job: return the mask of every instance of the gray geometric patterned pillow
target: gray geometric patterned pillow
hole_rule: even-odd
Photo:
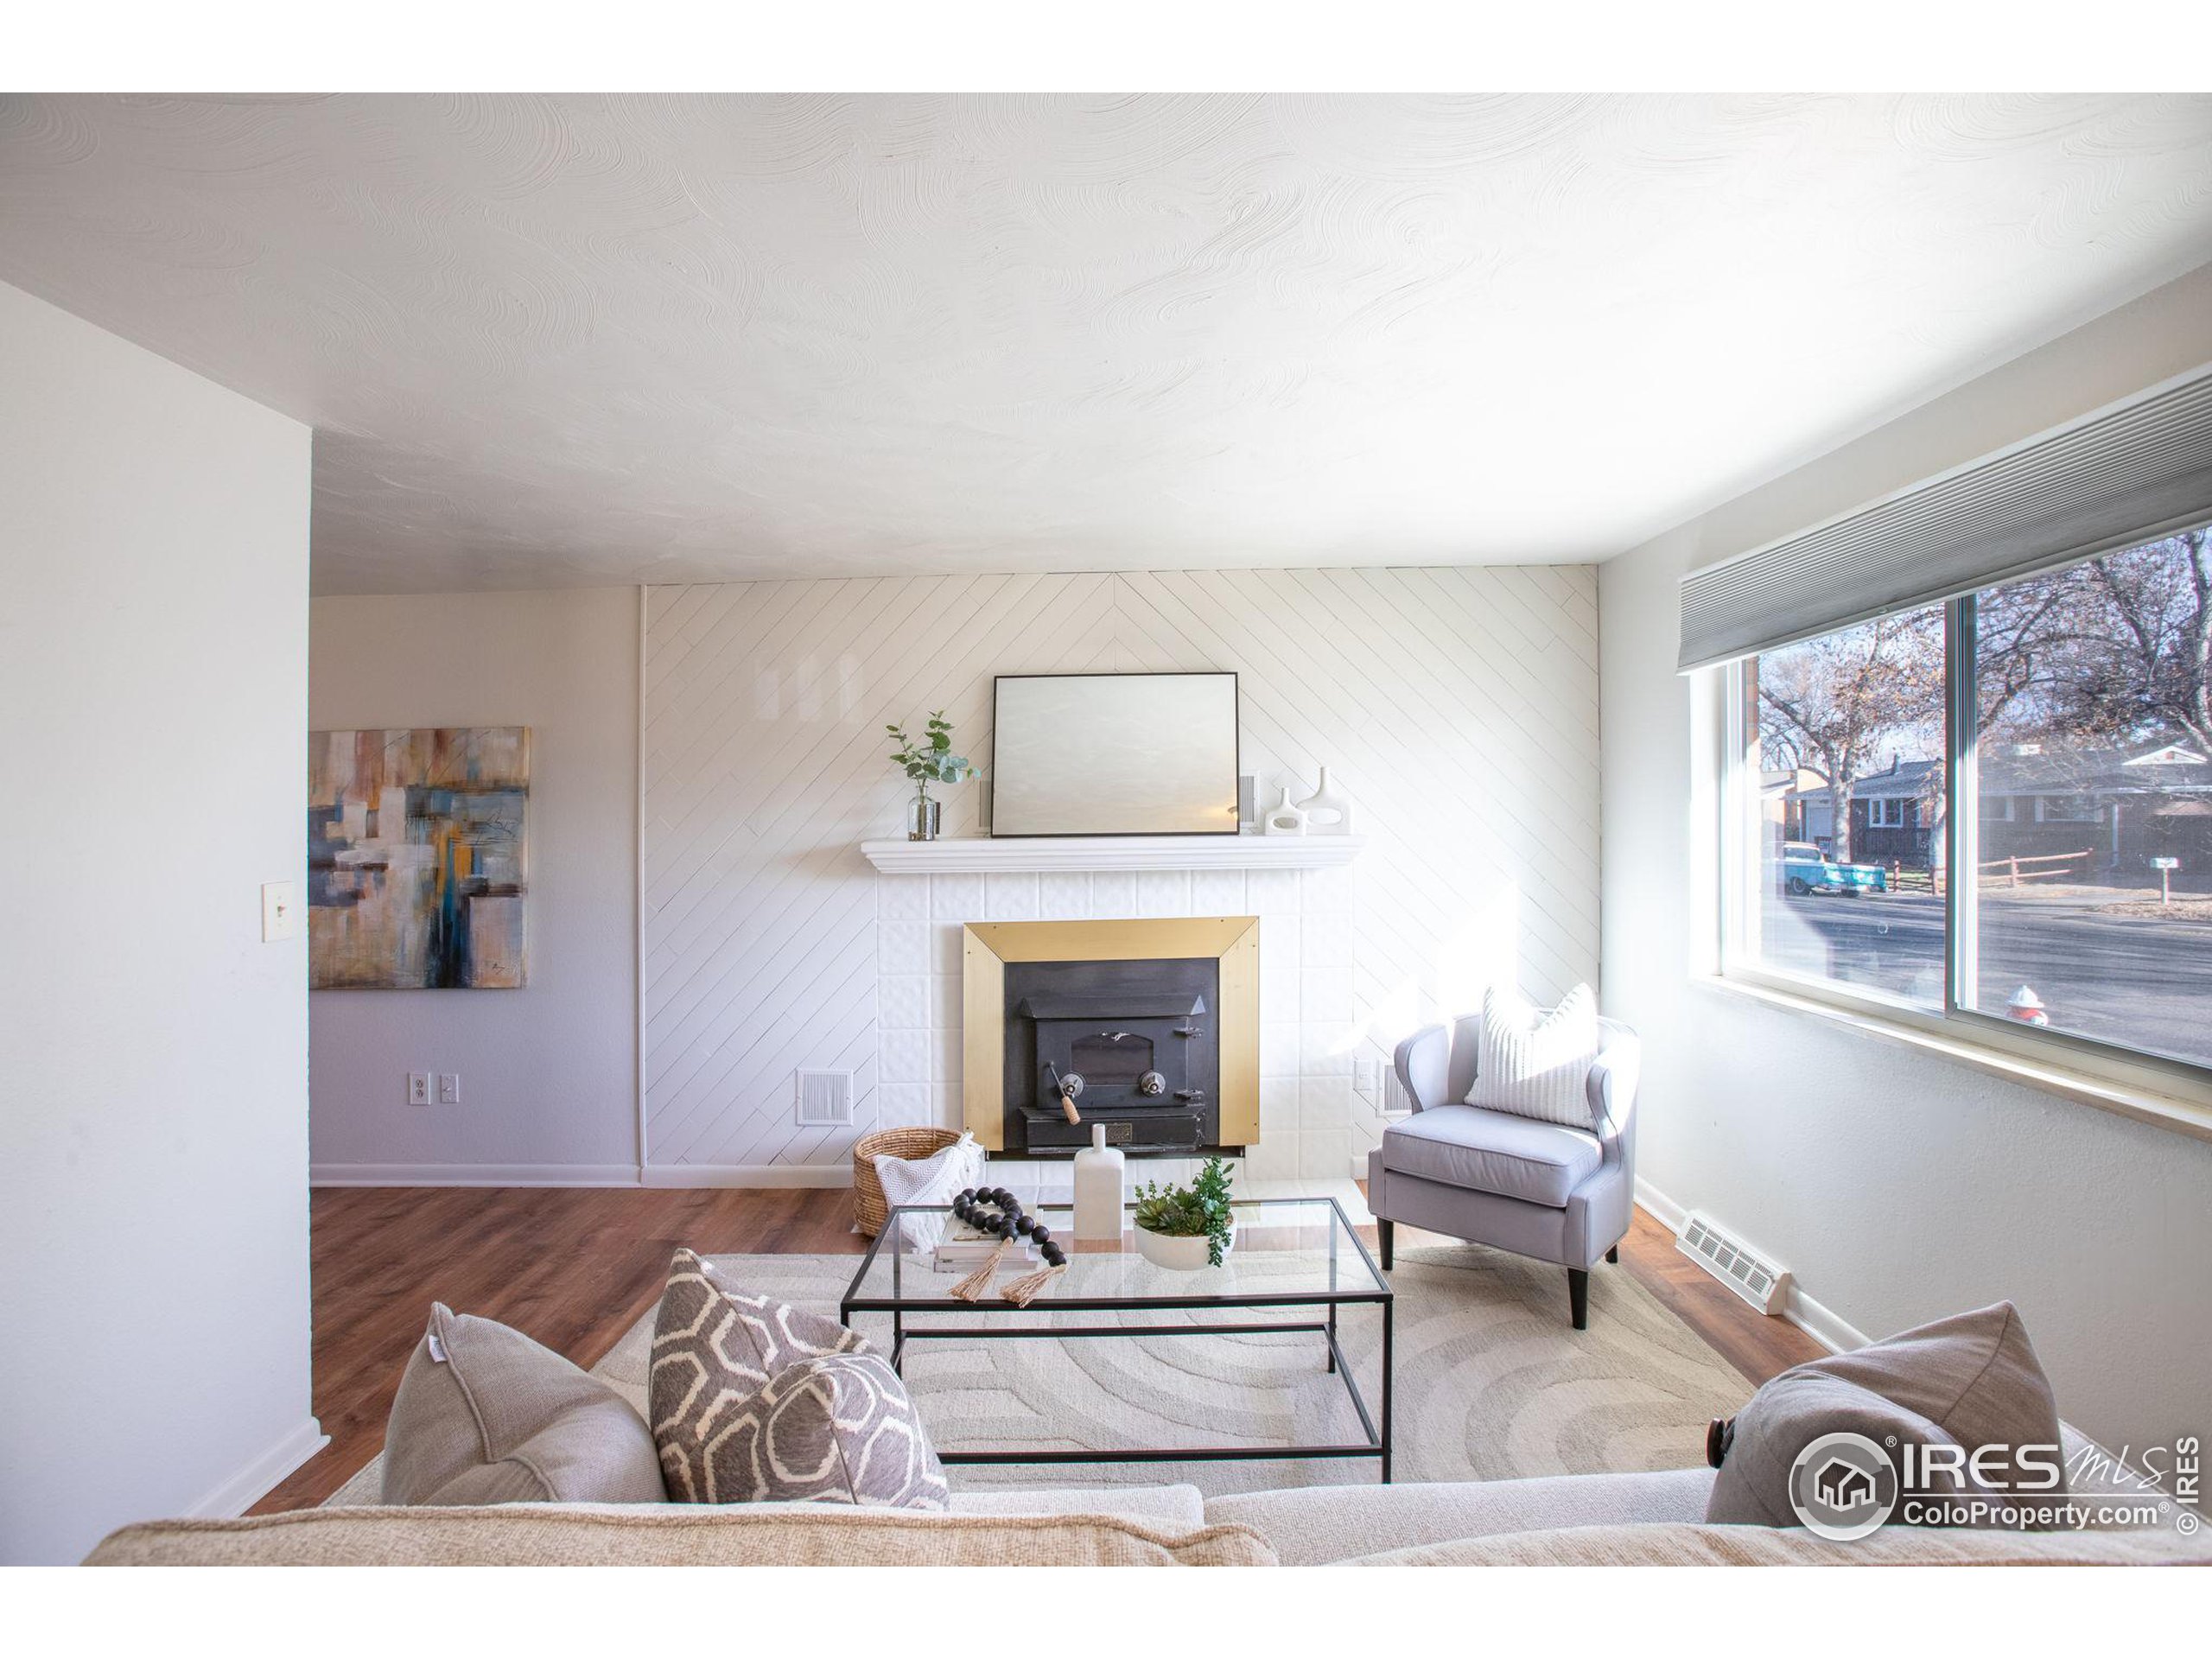
[[[900,1379],[880,1357],[870,1353],[827,1356],[804,1360],[786,1369],[732,1414],[709,1440],[703,1469],[707,1502],[822,1501],[872,1507],[941,1510],[948,1506],[949,1488],[942,1466]],[[672,1474],[667,1478],[672,1494],[679,1484]]]
[[[830,1318],[724,1285],[710,1265],[690,1249],[679,1249],[673,1258],[657,1319],[649,1372],[648,1413],[670,1497],[674,1502],[724,1503],[817,1495],[778,1490],[780,1478],[773,1465],[759,1460],[768,1448],[754,1403],[773,1381],[808,1360],[873,1353],[864,1339]],[[810,1442],[815,1432],[804,1424],[825,1397],[836,1407],[836,1390],[803,1389],[793,1378],[792,1404],[791,1434]],[[847,1481],[848,1501],[902,1503],[912,1479],[902,1476],[881,1494],[859,1497]],[[867,1406],[870,1418],[882,1414],[866,1395],[847,1387],[842,1416]],[[899,1422],[912,1421],[912,1406],[888,1366],[883,1367],[904,1409]],[[931,1450],[926,1466],[936,1477],[938,1500],[917,1506],[943,1507],[944,1480]],[[897,1444],[897,1429],[871,1461],[878,1471],[892,1465],[880,1452]],[[814,1469],[819,1458],[790,1466]],[[927,1448],[918,1421],[912,1433]]]
[[[710,1403],[717,1392],[734,1389],[749,1395],[796,1360],[829,1353],[868,1351],[868,1344],[856,1333],[828,1317],[728,1287],[709,1262],[686,1248],[674,1252],[657,1318],[652,1361],[652,1420],[656,1422]]]

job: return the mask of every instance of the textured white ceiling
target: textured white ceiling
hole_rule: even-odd
[[[2072,323],[2212,257],[2212,100],[2201,98],[660,97],[0,99],[0,276],[316,426],[315,587],[335,593],[893,572],[1586,559],[1615,552]]]

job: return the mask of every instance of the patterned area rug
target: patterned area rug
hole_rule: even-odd
[[[1751,1386],[1625,1271],[1603,1266],[1592,1274],[1589,1331],[1570,1329],[1563,1270],[1472,1246],[1402,1250],[1391,1277],[1395,1294],[1395,1478],[1403,1481],[1485,1479],[1699,1465],[1708,1419],[1738,1411]],[[940,1449],[1163,1447],[1217,1442],[1352,1441],[1363,1438],[1340,1383],[1324,1370],[1325,1352],[1313,1336],[1175,1337],[1162,1313],[1160,1336],[1140,1338],[909,1343],[905,1376]],[[1189,1482],[1208,1493],[1376,1479],[1373,1461],[1273,1459],[1243,1463],[955,1466],[954,1486],[966,1490]],[[734,1255],[714,1258],[733,1282],[834,1314],[856,1263],[851,1256]],[[1372,1410],[1379,1408],[1380,1310],[1346,1307],[1338,1333]],[[643,1409],[652,1316],[625,1336],[594,1370]],[[375,1503],[381,1459],[365,1468],[328,1502]],[[861,1333],[888,1344],[888,1316],[861,1315]]]

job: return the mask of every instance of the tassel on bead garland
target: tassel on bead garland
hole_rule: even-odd
[[[1007,1248],[1006,1243],[1001,1242],[983,1264],[950,1287],[949,1294],[953,1298],[971,1303],[977,1301],[990,1286]]]
[[[1065,1263],[1058,1265],[1046,1263],[1001,1287],[999,1294],[1001,1300],[1017,1307],[1025,1307],[1055,1279],[1067,1271]]]

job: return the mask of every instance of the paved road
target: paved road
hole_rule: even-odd
[[[2212,1065],[2212,924],[2150,920],[1985,899],[1980,943],[1980,978],[1986,1010],[1996,1014],[2019,984],[2031,985],[2050,1009],[2054,1027]],[[1879,988],[1939,1007],[1942,983],[1942,903],[1929,897],[1900,894],[1854,899],[1817,895],[1770,899],[1764,917],[1766,957],[1777,966]]]

